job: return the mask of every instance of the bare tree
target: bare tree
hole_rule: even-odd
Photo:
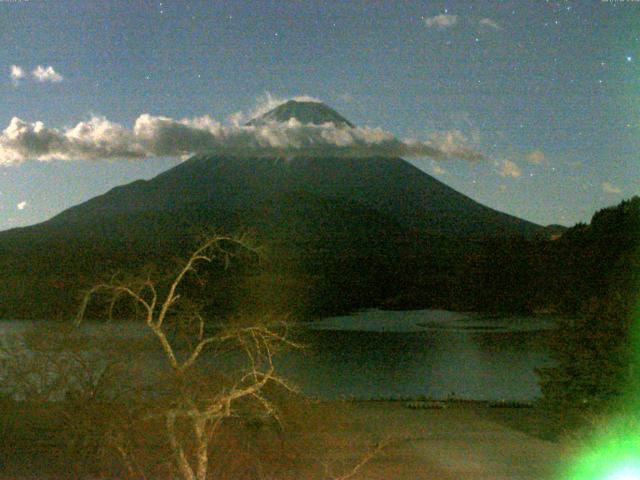
[[[147,269],[137,274],[115,275],[91,287],[83,295],[75,326],[59,322],[30,329],[0,345],[0,375],[13,396],[41,403],[55,423],[57,458],[63,459],[59,469],[80,478],[103,477],[204,479],[209,478],[290,478],[291,470],[308,467],[299,460],[317,447],[317,437],[301,438],[299,430],[284,431],[297,424],[307,431],[315,429],[308,404],[288,397],[295,389],[277,373],[273,358],[284,349],[302,347],[288,337],[288,318],[274,315],[225,317],[222,321],[206,312],[207,280],[242,252],[259,255],[247,237],[212,235],[205,238],[187,259],[166,271]],[[324,474],[307,472],[307,478],[355,479],[380,450],[378,445],[338,476],[327,467]],[[88,323],[86,319],[97,315],[110,318],[131,316],[138,321],[107,325]],[[327,426],[327,414],[315,417],[318,425]],[[321,462],[322,453],[312,458],[311,463]],[[288,396],[283,404],[281,392]]]
[[[290,391],[296,390],[275,371],[274,356],[284,348],[300,346],[288,338],[286,318],[235,318],[213,325],[207,323],[201,303],[185,294],[189,282],[202,282],[199,272],[216,260],[226,264],[239,250],[258,253],[246,236],[236,237],[211,234],[165,281],[154,280],[150,274],[122,278],[115,276],[90,288],[83,297],[75,325],[80,325],[85,319],[90,302],[96,297],[106,298],[109,315],[121,304],[127,302],[138,310],[144,326],[160,347],[167,368],[155,388],[140,400],[138,419],[144,421],[162,420],[164,433],[171,451],[174,473],[184,480],[205,480],[211,468],[210,448],[212,439],[224,420],[238,414],[239,408],[251,403],[253,409],[279,421],[278,410],[266,393],[267,388],[275,385]],[[111,436],[130,475],[139,477],[144,476],[121,433],[115,430]],[[230,362],[235,366],[213,372],[211,367],[216,359],[222,362]]]

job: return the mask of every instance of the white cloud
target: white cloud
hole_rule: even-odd
[[[620,188],[613,184],[607,181],[606,181],[602,183],[602,189],[605,193],[612,194],[621,194],[622,190]]]
[[[19,210],[23,210],[28,206],[28,202],[26,201],[20,201],[16,206],[17,209]]]
[[[455,26],[458,20],[458,15],[441,14],[433,17],[424,18],[424,22],[427,27],[436,27],[440,29],[444,29]]]
[[[510,160],[505,159],[500,162],[495,162],[494,164],[497,168],[498,174],[503,177],[518,178],[522,175],[522,171],[516,163]]]
[[[495,21],[489,18],[483,18],[479,21],[479,25],[482,26],[488,27],[495,30],[502,30],[503,28]]]
[[[61,75],[56,72],[52,66],[47,66],[46,68],[40,65],[39,65],[33,70],[32,74],[35,79],[40,82],[60,82],[64,79]]]
[[[25,74],[23,68],[17,65],[11,65],[10,76],[13,84],[17,86],[19,82],[24,76]]]
[[[428,157],[435,160],[454,158],[477,161],[485,158],[463,133],[457,130],[437,132],[426,141],[412,140],[401,140],[381,128],[337,126],[332,123],[320,125],[300,123],[295,117],[284,123],[273,122],[258,126],[242,124],[236,113],[232,116],[230,125],[223,125],[209,116],[181,119],[143,114],[136,119],[131,129],[97,116],[64,130],[46,126],[41,122],[30,123],[14,117],[7,128],[0,132],[0,165],[16,164],[29,159],[44,161],[56,159],[64,160],[135,159],[166,156],[184,158],[196,153],[214,153],[242,156],[288,157],[302,154],[312,156],[362,157],[383,156]]]
[[[481,160],[485,156],[478,154],[478,149],[474,144],[478,142],[477,133],[472,131],[472,141],[460,130],[454,129],[445,131],[437,131],[433,133],[427,143],[447,156],[460,158],[468,160]]]
[[[548,160],[544,153],[540,150],[534,150],[525,155],[525,160],[531,164],[540,165],[547,164]]]
[[[432,172],[438,175],[445,175],[449,172],[436,163],[432,163]]]
[[[28,159],[32,159],[45,161],[55,159],[82,159],[141,158],[147,156],[143,148],[139,146],[132,132],[117,124],[111,122],[101,117],[93,117],[87,122],[80,122],[76,126],[65,131],[47,127],[41,122],[28,123],[14,116],[7,128],[0,133],[0,165],[18,163]]]
[[[233,113],[228,116],[228,121],[234,126],[240,126],[247,121],[246,116],[242,111],[238,111]]]

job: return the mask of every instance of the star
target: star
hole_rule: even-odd
[[[627,63],[632,62],[632,57],[630,56],[626,56],[626,61],[629,62]]]

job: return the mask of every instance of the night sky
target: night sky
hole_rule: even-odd
[[[587,220],[598,209],[640,193],[640,1],[527,2],[269,2],[180,2],[70,1],[0,0],[0,136],[0,230],[35,223],[122,183],[150,177],[181,161],[179,156],[154,157],[160,149],[123,154],[102,139],[125,138],[117,147],[130,144],[130,132],[142,114],[188,120],[207,115],[225,126],[285,99],[304,94],[325,102],[358,126],[379,127],[399,138],[458,143],[483,154],[481,161],[456,158],[411,158],[413,163],[452,187],[486,205],[540,224],[571,224]],[[64,133],[93,118],[108,119],[111,130],[91,130],[92,152],[73,158],[44,152],[41,142],[49,128]],[[20,140],[20,153],[10,140],[14,116],[38,135]]]

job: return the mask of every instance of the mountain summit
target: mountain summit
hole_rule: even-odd
[[[276,311],[334,314],[383,305],[407,307],[469,308],[484,277],[479,277],[495,244],[514,236],[535,237],[543,227],[486,207],[437,180],[401,158],[386,156],[352,157],[312,154],[303,149],[287,160],[258,155],[236,156],[218,152],[194,156],[150,180],[134,181],[68,209],[40,225],[0,232],[0,271],[4,272],[0,288],[0,318],[50,318],[53,312],[69,313],[77,307],[75,296],[87,279],[96,279],[115,270],[130,270],[155,261],[160,266],[188,253],[194,231],[252,231],[270,253],[270,264],[254,278],[239,271],[229,285],[211,289],[211,304],[226,308],[246,302],[244,295],[257,295],[246,304],[259,306],[268,301]],[[344,117],[320,102],[288,101],[249,123],[253,126],[296,119],[303,124],[321,125],[331,122],[339,128],[354,127]],[[38,302],[24,302],[26,298],[37,298]]]
[[[253,126],[262,126],[273,122],[284,123],[294,118],[303,124],[309,124],[320,125],[328,123],[332,123],[338,127],[347,127],[354,128],[354,125],[334,110],[321,102],[290,100],[260,116],[249,121],[246,125]]]

